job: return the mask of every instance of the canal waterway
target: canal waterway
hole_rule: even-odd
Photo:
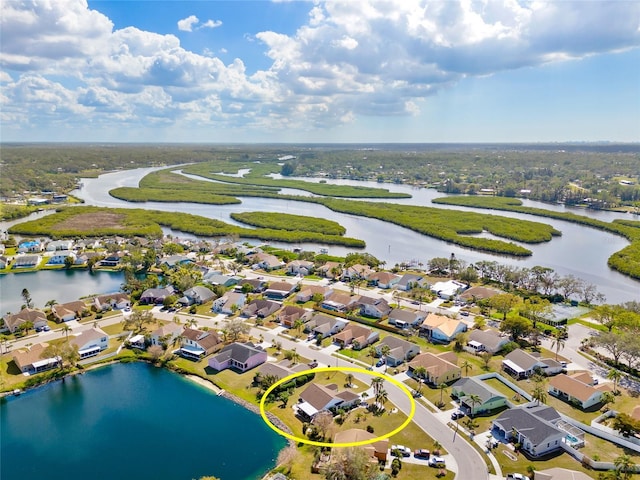
[[[365,240],[367,252],[385,261],[388,267],[403,262],[425,262],[434,257],[448,257],[453,253],[459,258],[469,263],[485,260],[522,267],[544,266],[552,268],[560,275],[573,275],[595,285],[610,304],[640,299],[640,283],[607,267],[607,257],[629,244],[624,238],[588,227],[559,220],[515,213],[432,204],[431,200],[444,195],[436,190],[405,185],[326,179],[327,183],[376,187],[411,194],[411,199],[387,199],[383,201],[441,208],[474,211],[546,223],[561,231],[563,236],[553,238],[551,242],[535,245],[524,245],[534,253],[531,257],[517,258],[478,252],[422,235],[405,228],[369,218],[334,212],[320,205],[290,200],[243,197],[241,204],[227,205],[211,205],[187,203],[167,203],[159,202],[131,203],[112,198],[108,192],[119,186],[137,186],[140,179],[157,168],[145,168],[104,174],[97,178],[83,179],[83,187],[73,193],[90,205],[127,208],[142,208],[195,214],[236,224],[230,217],[232,212],[267,211],[321,217],[336,221],[346,228],[346,235]],[[588,210],[525,200],[525,205],[559,211],[568,211],[605,221],[621,218],[632,218],[629,214]],[[330,254],[343,255],[354,250],[343,247],[314,244],[295,245],[307,249],[327,248]],[[0,278],[0,288],[9,280]],[[289,244],[280,244],[285,248],[294,248]],[[321,179],[303,179],[316,182]],[[287,193],[301,193],[293,190]],[[8,228],[0,223],[0,228]]]
[[[228,480],[255,480],[275,465],[277,454],[285,445],[284,439],[267,427],[260,416],[174,373],[142,363],[107,366],[0,401],[0,477],[4,480],[20,480],[42,478],[50,480],[110,480],[118,478],[135,478],[139,480],[186,480],[212,475]]]

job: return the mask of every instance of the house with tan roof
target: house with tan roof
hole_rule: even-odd
[[[245,303],[246,299],[246,295],[242,293],[238,292],[227,292],[221,297],[213,301],[212,309],[214,312],[219,313],[230,315],[236,311],[241,309]]]
[[[354,280],[365,280],[369,278],[369,276],[376,272],[367,265],[355,264],[351,266],[344,269],[342,275],[342,279],[347,281]]]
[[[317,313],[305,324],[305,332],[310,332],[323,338],[333,335],[341,331],[349,322],[345,319],[333,317],[322,313]]]
[[[266,297],[274,299],[284,299],[293,293],[297,285],[286,282],[271,282],[264,293]]]
[[[242,309],[242,315],[246,317],[250,317],[255,316],[258,318],[265,318],[275,313],[282,307],[281,303],[269,300],[263,299],[255,299]]]
[[[182,342],[179,350],[179,354],[187,358],[198,360],[216,350],[216,347],[222,343],[217,333],[213,330],[205,331],[190,328],[186,327],[182,333]]]
[[[348,292],[340,291],[335,290],[330,294],[325,297],[325,298],[321,303],[321,307],[327,310],[342,312],[344,312],[354,305],[358,298],[357,296],[351,296]]]
[[[45,313],[39,310],[28,308],[23,308],[21,311],[15,314],[7,314],[4,318],[4,324],[9,331],[13,333],[20,328],[20,326],[30,321],[35,329],[43,327],[47,325],[47,319]]]
[[[602,402],[603,391],[599,390],[591,385],[584,383],[576,378],[565,374],[559,374],[549,380],[549,393],[562,400],[580,407],[584,410],[599,404]]]
[[[81,359],[83,359],[98,355],[103,350],[108,349],[109,336],[99,328],[91,328],[70,339],[70,343],[78,348],[78,352]]]
[[[296,301],[303,303],[310,301],[314,295],[319,295],[323,300],[333,292],[333,288],[317,285],[301,285],[300,291],[296,295]]]
[[[470,303],[474,303],[478,301],[490,298],[504,292],[500,290],[488,287],[482,286],[475,286],[466,290],[458,296],[459,299]]]
[[[56,356],[52,357],[43,356],[44,351],[48,347],[47,343],[33,345],[25,349],[20,349],[13,352],[13,359],[16,365],[23,374],[33,374],[42,372],[58,366],[62,359]]]
[[[357,394],[348,390],[338,392],[338,386],[334,384],[326,385],[322,385],[315,383],[310,383],[300,395],[297,405],[294,408],[297,414],[303,418],[309,420],[313,419],[320,411],[329,411],[334,410],[339,407],[342,408],[348,408],[358,404],[361,397]]]
[[[131,307],[131,302],[129,297],[126,293],[116,292],[115,293],[103,295],[99,295],[94,298],[94,305],[98,311],[103,311],[109,309],[122,309],[126,308]]]
[[[402,277],[399,276],[390,272],[382,271],[380,272],[376,272],[368,276],[367,279],[369,284],[377,287],[383,289],[389,289],[394,287],[399,282]]]
[[[314,268],[314,263],[310,261],[302,260],[296,260],[289,262],[286,266],[287,273],[293,275],[299,275],[306,276],[313,272]]]
[[[303,308],[298,306],[292,305],[287,305],[280,310],[276,315],[276,320],[280,322],[284,326],[288,328],[292,328],[298,319],[302,319],[304,322],[308,321],[311,317],[309,312]]]
[[[183,325],[172,322],[168,322],[152,332],[150,335],[150,341],[151,345],[157,345],[168,346],[173,344],[176,338],[180,336],[185,328]]]
[[[51,311],[57,323],[70,321],[82,317],[84,313],[89,311],[86,305],[83,301],[74,301],[62,304],[56,304],[51,307]]]
[[[334,436],[333,442],[337,444],[361,442],[368,440],[374,440],[380,437],[361,429],[347,429],[349,430],[338,431]],[[357,448],[362,448],[376,461],[386,462],[389,449],[389,438],[372,442]],[[340,449],[333,449],[339,453]]]
[[[324,277],[331,278],[340,277],[342,273],[342,270],[338,262],[329,261],[317,269],[318,273]],[[336,270],[340,270],[336,275],[332,272]]]
[[[410,371],[414,376],[416,368],[423,367],[426,371],[422,378],[428,383],[432,385],[438,385],[458,380],[461,376],[461,368],[456,365],[457,357],[451,352],[444,352],[437,355],[429,352],[418,354],[408,365]]]
[[[351,344],[354,350],[360,350],[371,344],[376,342],[379,338],[379,332],[359,324],[351,322],[340,332],[333,336],[333,341],[338,344],[343,348]]]
[[[262,252],[261,252],[250,255],[248,255],[247,258],[252,264],[252,268],[257,269],[261,269],[269,271],[281,268],[284,266],[284,262],[283,262],[278,258],[274,255]]]
[[[383,347],[388,346],[389,348],[389,353],[384,356],[385,364],[391,367],[397,366],[413,358],[420,353],[420,347],[415,343],[389,335],[382,339],[382,340],[376,347],[376,356],[382,356]]]
[[[467,326],[464,322],[452,318],[437,314],[432,314],[430,313],[423,321],[420,327],[419,334],[427,338],[432,342],[445,343],[451,342],[459,333],[463,333],[467,330]]]
[[[264,376],[273,376],[279,380],[295,373],[306,371],[310,368],[304,364],[298,364],[292,365],[290,361],[286,360],[283,360],[277,363],[268,362],[261,364],[259,371],[259,375]]]
[[[376,318],[381,318],[388,315],[392,309],[388,303],[384,298],[374,298],[362,295],[358,299],[356,303],[360,308],[360,312],[362,315]]]

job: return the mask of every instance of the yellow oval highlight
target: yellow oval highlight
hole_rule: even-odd
[[[269,387],[262,397],[259,406],[261,415],[266,424],[278,434],[296,442],[322,447],[351,447],[367,445],[390,437],[398,433],[406,427],[412,420],[414,416],[416,405],[411,393],[407,387],[399,381],[385,374],[360,368],[348,367],[322,367],[320,368],[310,369],[295,373],[280,380]],[[309,440],[308,438],[297,437],[281,430],[270,421],[266,413],[265,406],[268,395],[278,386],[287,382],[299,376],[307,374],[311,371],[315,373],[330,372],[350,372],[364,374],[371,376],[380,377],[396,386],[407,395],[410,401],[410,412],[404,423],[392,431],[384,435],[368,440],[355,442],[339,443],[321,442]]]

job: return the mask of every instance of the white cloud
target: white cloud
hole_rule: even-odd
[[[198,28],[209,28],[213,29],[221,26],[222,25],[222,21],[218,20],[213,20],[209,19]]]
[[[416,115],[421,100],[455,84],[461,78],[627,49],[640,45],[637,20],[640,16],[640,2],[537,2],[500,1],[342,0],[310,3],[308,22],[289,35],[274,31],[250,32],[244,38],[263,50],[272,63],[268,69],[256,71],[239,58],[227,65],[208,47],[199,54],[184,48],[177,37],[129,27],[117,30],[104,14],[88,8],[85,0],[24,1],[3,3],[0,19],[0,80],[3,84],[3,123],[58,123],[142,124],[207,125],[250,126],[266,130],[298,128],[303,129],[333,127],[362,115]],[[219,27],[223,22],[209,19],[202,24],[194,14],[177,22],[181,31]]]
[[[190,15],[189,17],[182,19],[177,22],[178,29],[182,31],[191,32],[193,31],[193,26],[199,23],[199,19],[194,15]]]

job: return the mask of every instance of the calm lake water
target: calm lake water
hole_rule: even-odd
[[[120,272],[95,272],[91,273],[87,270],[42,270],[35,272],[12,273],[0,276],[0,316],[8,312],[17,313],[24,302],[21,293],[24,288],[29,289],[35,307],[42,309],[49,300],[55,300],[61,303],[77,300],[78,298],[94,294],[110,293],[119,291],[124,279],[124,274]]]
[[[0,477],[4,480],[20,480],[41,478],[51,480],[71,480],[133,478],[140,480],[188,480],[211,474],[226,480],[256,480],[275,465],[278,452],[286,442],[266,426],[259,416],[169,371],[140,363],[108,366],[10,398],[0,403]]]

